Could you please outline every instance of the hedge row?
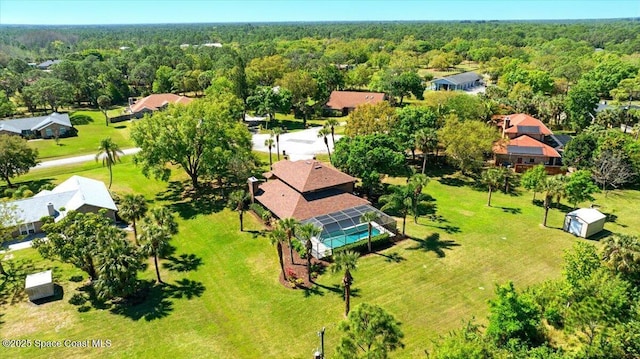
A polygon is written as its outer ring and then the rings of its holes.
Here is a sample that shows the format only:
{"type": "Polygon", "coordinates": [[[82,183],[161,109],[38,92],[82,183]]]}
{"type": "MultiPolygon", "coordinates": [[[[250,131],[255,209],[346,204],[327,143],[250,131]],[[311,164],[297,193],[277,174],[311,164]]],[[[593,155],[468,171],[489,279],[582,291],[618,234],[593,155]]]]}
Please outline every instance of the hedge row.
{"type": "MultiPolygon", "coordinates": [[[[334,249],[333,254],[345,251],[353,251],[361,253],[368,253],[368,237],[361,240],[341,247],[334,249]]],[[[372,237],[371,240],[372,250],[375,250],[386,247],[391,243],[391,238],[388,233],[384,233],[372,237]]]]}

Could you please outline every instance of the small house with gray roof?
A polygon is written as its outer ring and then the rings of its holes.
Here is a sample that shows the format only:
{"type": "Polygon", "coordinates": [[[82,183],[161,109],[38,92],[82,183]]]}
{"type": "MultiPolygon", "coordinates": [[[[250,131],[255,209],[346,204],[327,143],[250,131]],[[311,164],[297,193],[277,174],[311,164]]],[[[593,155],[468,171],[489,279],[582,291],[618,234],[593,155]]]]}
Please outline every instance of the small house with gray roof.
{"type": "Polygon", "coordinates": [[[96,213],[102,209],[106,209],[106,216],[114,221],[117,208],[109,192],[103,182],[75,175],[51,190],[44,190],[32,197],[10,202],[16,209],[18,215],[17,228],[13,236],[34,234],[41,232],[42,222],[43,217],[52,217],[56,223],[65,217],[70,210],[85,213],[96,213]]]}
{"type": "Polygon", "coordinates": [[[437,91],[440,90],[466,90],[482,85],[482,77],[475,72],[465,72],[459,74],[448,76],[438,79],[432,81],[432,89],[437,91]]]}
{"type": "Polygon", "coordinates": [[[0,120],[0,134],[17,135],[27,138],[45,138],[66,137],[75,133],[68,114],[53,113],[49,115],[37,117],[14,119],[0,120]]]}

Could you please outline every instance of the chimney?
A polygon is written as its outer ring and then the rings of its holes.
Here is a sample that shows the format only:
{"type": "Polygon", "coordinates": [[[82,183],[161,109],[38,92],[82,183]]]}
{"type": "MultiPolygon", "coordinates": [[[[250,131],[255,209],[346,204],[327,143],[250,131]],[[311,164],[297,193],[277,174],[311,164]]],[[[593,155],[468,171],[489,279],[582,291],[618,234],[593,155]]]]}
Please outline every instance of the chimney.
{"type": "Polygon", "coordinates": [[[49,202],[47,205],[48,216],[55,217],[56,210],[55,212],[54,206],[53,204],[49,202]]]}
{"type": "Polygon", "coordinates": [[[260,183],[258,179],[252,176],[253,177],[248,178],[248,184],[251,203],[254,203],[255,197],[255,195],[258,191],[258,187],[260,183]]]}
{"type": "Polygon", "coordinates": [[[503,137],[504,137],[506,129],[507,129],[512,126],[510,126],[510,118],[511,117],[507,116],[503,119],[503,134],[502,132],[503,137]]]}

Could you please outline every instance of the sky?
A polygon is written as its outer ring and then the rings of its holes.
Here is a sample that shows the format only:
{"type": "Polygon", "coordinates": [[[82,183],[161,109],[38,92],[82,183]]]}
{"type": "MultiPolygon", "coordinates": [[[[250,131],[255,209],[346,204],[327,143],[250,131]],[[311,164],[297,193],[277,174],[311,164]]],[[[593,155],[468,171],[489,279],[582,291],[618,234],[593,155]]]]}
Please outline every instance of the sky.
{"type": "Polygon", "coordinates": [[[0,24],[82,25],[87,24],[139,24],[162,23],[278,22],[303,21],[385,21],[438,20],[495,20],[592,19],[640,17],[640,0],[478,0],[451,0],[447,1],[423,0],[257,0],[250,1],[204,0],[0,0],[0,24]]]}

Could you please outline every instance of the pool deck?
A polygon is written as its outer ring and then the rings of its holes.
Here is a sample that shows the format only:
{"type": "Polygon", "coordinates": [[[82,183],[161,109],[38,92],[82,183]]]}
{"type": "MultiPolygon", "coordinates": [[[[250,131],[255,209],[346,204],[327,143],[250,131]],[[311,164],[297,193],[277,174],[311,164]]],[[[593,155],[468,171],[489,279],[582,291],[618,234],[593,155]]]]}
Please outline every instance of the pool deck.
{"type": "MultiPolygon", "coordinates": [[[[333,248],[325,245],[323,242],[319,241],[316,237],[311,237],[312,245],[312,254],[315,258],[320,259],[333,255],[333,248]]],[[[374,222],[372,224],[374,228],[378,230],[380,234],[387,233],[393,236],[393,233],[392,233],[383,227],[378,224],[374,222]]],[[[363,237],[357,241],[352,243],[358,242],[364,239],[363,237]]],[[[334,247],[335,248],[339,248],[342,246],[334,247]]]]}

